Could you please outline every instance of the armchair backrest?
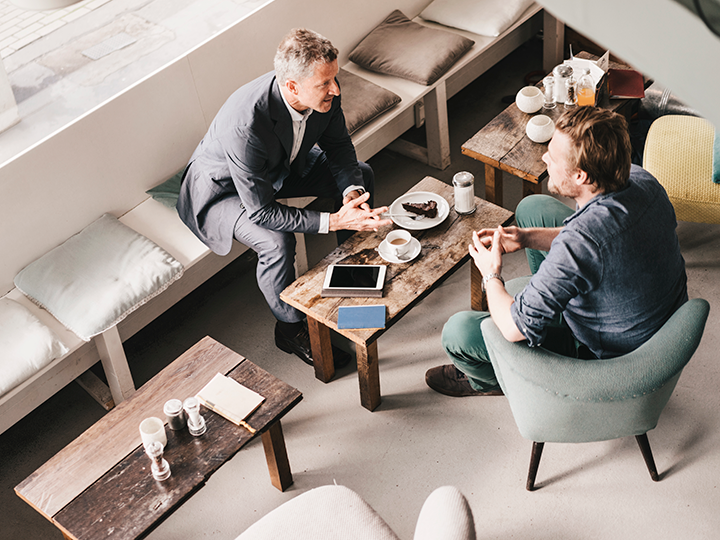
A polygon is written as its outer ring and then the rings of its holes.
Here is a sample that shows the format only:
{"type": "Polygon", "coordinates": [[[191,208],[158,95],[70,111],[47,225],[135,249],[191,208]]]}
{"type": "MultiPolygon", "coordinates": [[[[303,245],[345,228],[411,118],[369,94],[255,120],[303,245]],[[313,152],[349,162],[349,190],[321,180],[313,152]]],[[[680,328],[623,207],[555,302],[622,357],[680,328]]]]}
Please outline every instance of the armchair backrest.
{"type": "Polygon", "coordinates": [[[699,345],[709,312],[709,303],[702,299],[693,299],[681,306],[652,338],[633,352],[613,359],[597,360],[579,360],[558,355],[540,347],[530,348],[524,343],[508,343],[489,317],[482,324],[483,334],[496,375],[510,404],[517,425],[524,438],[539,442],[591,442],[643,434],[656,426],[660,414],[667,403],[683,369],[699,345]]]}
{"type": "Polygon", "coordinates": [[[716,133],[712,124],[703,118],[683,115],[666,115],[655,120],[650,127],[646,138],[643,156],[643,167],[654,176],[666,190],[679,220],[703,223],[720,224],[720,184],[713,183],[713,176],[720,173],[720,167],[714,161],[714,140],[716,133]]]}

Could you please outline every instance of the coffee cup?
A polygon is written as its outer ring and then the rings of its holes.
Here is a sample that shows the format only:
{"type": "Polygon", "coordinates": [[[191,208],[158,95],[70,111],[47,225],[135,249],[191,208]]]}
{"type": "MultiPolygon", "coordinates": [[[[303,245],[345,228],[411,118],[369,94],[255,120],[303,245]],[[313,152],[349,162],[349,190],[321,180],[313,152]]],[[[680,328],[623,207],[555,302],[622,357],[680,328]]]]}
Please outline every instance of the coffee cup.
{"type": "Polygon", "coordinates": [[[403,229],[399,229],[390,232],[386,237],[386,242],[390,251],[395,257],[402,258],[407,254],[410,249],[410,244],[412,237],[410,233],[403,229]]]}
{"type": "Polygon", "coordinates": [[[156,417],[150,417],[143,420],[140,424],[139,429],[143,445],[147,449],[150,444],[155,441],[160,442],[164,448],[167,443],[167,437],[163,421],[156,417]]]}

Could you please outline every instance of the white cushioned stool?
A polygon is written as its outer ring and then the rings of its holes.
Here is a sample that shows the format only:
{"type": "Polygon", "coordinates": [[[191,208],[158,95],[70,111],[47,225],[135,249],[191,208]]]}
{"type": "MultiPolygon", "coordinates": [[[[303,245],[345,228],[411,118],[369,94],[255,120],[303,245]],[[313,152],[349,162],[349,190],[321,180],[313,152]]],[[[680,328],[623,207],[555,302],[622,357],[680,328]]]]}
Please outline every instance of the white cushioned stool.
{"type": "MultiPolygon", "coordinates": [[[[310,490],[285,503],[262,518],[239,536],[236,540],[398,540],[399,538],[373,508],[351,489],[343,486],[329,485],[310,490]]],[[[417,522],[414,540],[476,540],[472,511],[465,498],[456,487],[446,486],[434,490],[424,503],[417,522]]]]}
{"type": "Polygon", "coordinates": [[[17,288],[35,303],[45,309],[67,328],[85,341],[95,340],[115,405],[133,394],[134,386],[116,325],[130,313],[163,291],[183,274],[183,266],[164,250],[148,239],[129,228],[110,215],[105,214],[80,232],[27,266],[17,274],[14,281],[17,288]]]}

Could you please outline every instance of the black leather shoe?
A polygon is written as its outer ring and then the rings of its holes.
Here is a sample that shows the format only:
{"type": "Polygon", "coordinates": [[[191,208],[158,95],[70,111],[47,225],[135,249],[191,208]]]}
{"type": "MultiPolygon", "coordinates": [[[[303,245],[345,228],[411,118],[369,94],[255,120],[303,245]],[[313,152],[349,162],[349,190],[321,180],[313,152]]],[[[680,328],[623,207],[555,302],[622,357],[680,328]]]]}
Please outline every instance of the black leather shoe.
{"type": "MultiPolygon", "coordinates": [[[[294,354],[307,364],[313,367],[314,363],[312,356],[307,324],[305,323],[297,334],[292,338],[285,337],[280,330],[278,325],[276,324],[274,333],[276,346],[283,351],[290,354],[294,354]]],[[[352,355],[332,345],[334,363],[335,369],[340,369],[346,366],[350,361],[352,355]]]]}

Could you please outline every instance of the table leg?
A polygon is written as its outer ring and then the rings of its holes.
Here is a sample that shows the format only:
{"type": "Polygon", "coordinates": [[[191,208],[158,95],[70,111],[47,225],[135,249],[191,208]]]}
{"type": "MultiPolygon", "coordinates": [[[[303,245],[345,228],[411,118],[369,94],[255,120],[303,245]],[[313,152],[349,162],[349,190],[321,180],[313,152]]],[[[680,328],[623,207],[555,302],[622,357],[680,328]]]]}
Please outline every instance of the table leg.
{"type": "Polygon", "coordinates": [[[313,317],[307,316],[309,334],[316,378],[326,383],[332,379],[335,373],[330,332],[329,328],[313,317]]]}
{"type": "Polygon", "coordinates": [[[261,435],[267,463],[272,485],[281,491],[287,489],[293,482],[291,471],[288,459],[280,421],[279,420],[271,425],[268,430],[262,433],[261,435]]]}
{"type": "Polygon", "coordinates": [[[536,194],[542,194],[542,187],[541,183],[535,183],[527,180],[523,180],[522,196],[523,198],[529,195],[536,194]]]}
{"type": "Polygon", "coordinates": [[[487,298],[485,293],[482,289],[482,275],[472,260],[470,261],[471,271],[471,309],[477,311],[488,311],[487,298]]]}
{"type": "Polygon", "coordinates": [[[499,206],[502,206],[503,192],[503,184],[502,171],[498,168],[496,168],[489,164],[485,164],[485,199],[490,202],[499,206]]]}
{"type": "Polygon", "coordinates": [[[377,340],[365,346],[356,343],[356,350],[358,377],[360,392],[361,405],[370,411],[374,411],[381,401],[378,359],[379,361],[377,340]]]}

